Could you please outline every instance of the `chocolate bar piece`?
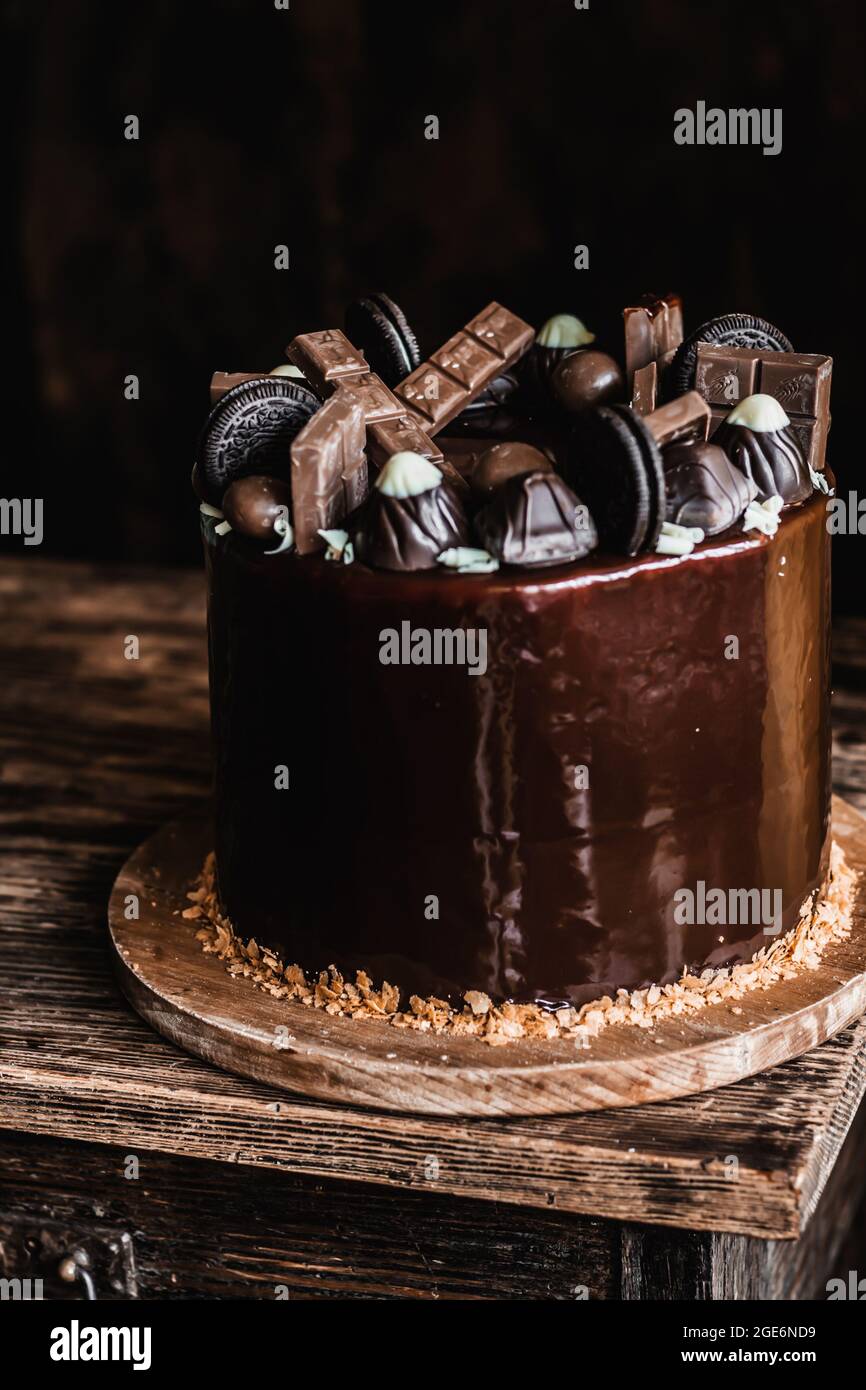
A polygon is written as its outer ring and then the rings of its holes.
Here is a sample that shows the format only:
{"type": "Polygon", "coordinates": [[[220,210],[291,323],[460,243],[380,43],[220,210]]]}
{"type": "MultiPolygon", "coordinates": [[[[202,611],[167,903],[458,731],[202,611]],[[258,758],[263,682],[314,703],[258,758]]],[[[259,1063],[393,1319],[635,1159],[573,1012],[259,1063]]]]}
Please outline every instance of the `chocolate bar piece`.
{"type": "Polygon", "coordinates": [[[366,429],[363,400],[350,386],[341,385],[298,433],[291,446],[292,521],[298,554],[308,553],[324,548],[318,530],[341,527],[349,514],[366,499],[368,488],[368,473],[365,449],[366,429]]]}
{"type": "Polygon", "coordinates": [[[631,407],[637,414],[647,415],[656,409],[658,390],[658,364],[653,361],[635,370],[631,391],[631,407]]]}
{"type": "Polygon", "coordinates": [[[210,402],[212,406],[232,388],[243,382],[260,379],[271,375],[270,371],[254,372],[233,372],[215,371],[212,375],[210,386],[210,402]]]}
{"type": "Polygon", "coordinates": [[[374,423],[368,427],[368,446],[370,461],[378,470],[395,453],[406,451],[417,453],[440,465],[443,455],[419,426],[416,417],[402,411],[397,415],[374,423]]]}
{"type": "Polygon", "coordinates": [[[494,301],[395,388],[395,394],[409,411],[417,416],[428,433],[435,434],[452,420],[492,381],[515,362],[527,349],[535,338],[532,327],[494,301]]]}
{"type": "Polygon", "coordinates": [[[696,390],[685,394],[644,416],[644,422],[660,447],[676,443],[707,441],[710,418],[710,409],[707,403],[696,390]]]}
{"type": "Polygon", "coordinates": [[[297,336],[286,350],[288,357],[303,370],[309,382],[318,393],[326,397],[340,384],[351,386],[363,406],[367,428],[371,435],[378,461],[403,448],[409,448],[430,458],[442,457],[423,432],[423,420],[394,395],[377,374],[370,371],[362,355],[338,329],[297,336]],[[397,432],[407,441],[392,448],[383,457],[383,452],[396,437],[397,432]],[[402,420],[401,430],[376,428],[402,420]]]}
{"type": "Polygon", "coordinates": [[[818,472],[824,468],[827,436],[830,424],[829,406],[832,374],[832,358],[823,355],[760,351],[749,348],[718,347],[703,343],[698,346],[695,386],[711,407],[711,434],[740,400],[757,392],[776,397],[788,416],[810,466],[818,472]]]}
{"type": "Polygon", "coordinates": [[[288,358],[303,371],[308,383],[326,401],[295,439],[291,447],[293,520],[296,548],[301,554],[323,548],[318,530],[339,527],[366,496],[369,483],[365,443],[373,463],[379,467],[393,454],[407,449],[439,463],[443,457],[427,434],[428,420],[436,430],[453,417],[495,377],[514,362],[533,340],[533,329],[497,304],[490,305],[392,393],[339,329],[300,335],[286,348],[288,358]],[[419,374],[431,380],[423,411],[413,406],[414,383],[419,374]]]}
{"type": "Polygon", "coordinates": [[[329,396],[339,384],[347,384],[369,373],[369,367],[362,353],[354,347],[340,330],[332,329],[300,335],[293,340],[286,349],[286,354],[290,361],[300,368],[312,389],[322,398],[329,396]]]}
{"type": "Polygon", "coordinates": [[[628,384],[632,389],[635,372],[653,362],[660,363],[660,368],[667,365],[683,338],[683,322],[681,301],[678,294],[668,293],[663,296],[643,295],[637,305],[626,307],[623,311],[625,338],[626,375],[628,384]]]}

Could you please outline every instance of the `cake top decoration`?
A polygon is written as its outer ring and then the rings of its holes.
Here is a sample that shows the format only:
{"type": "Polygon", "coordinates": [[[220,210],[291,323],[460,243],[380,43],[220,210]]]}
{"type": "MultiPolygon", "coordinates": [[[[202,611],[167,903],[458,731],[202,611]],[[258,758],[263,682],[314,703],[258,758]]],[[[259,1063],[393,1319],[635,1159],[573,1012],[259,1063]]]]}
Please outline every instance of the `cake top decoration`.
{"type": "Polygon", "coordinates": [[[739,403],[718,428],[713,437],[714,442],[725,450],[734,465],[757,484],[759,501],[778,494],[787,505],[804,501],[813,491],[812,473],[796,433],[791,427],[789,418],[775,398],[764,394],[756,394],[739,403]]]}
{"type": "Polygon", "coordinates": [[[663,450],[666,492],[666,517],[669,522],[701,528],[706,536],[714,536],[736,525],[757,494],[757,484],[734,466],[720,447],[710,442],[699,441],[688,443],[675,443],[663,450]]]}
{"type": "Polygon", "coordinates": [[[423,456],[410,451],[401,451],[392,456],[381,471],[374,485],[383,495],[394,498],[406,498],[416,496],[440,485],[443,477],[441,470],[423,456]]]}
{"type": "Polygon", "coordinates": [[[536,342],[544,347],[555,348],[576,348],[586,346],[594,342],[596,335],[588,330],[580,319],[570,313],[561,313],[550,317],[538,331],[535,338],[536,342]]]}
{"type": "Polygon", "coordinates": [[[289,477],[290,445],[318,408],[317,398],[304,384],[281,377],[266,376],[240,382],[220,397],[209,416],[199,441],[198,464],[208,495],[207,500],[218,504],[229,484],[241,477],[252,474],[289,477]]]}
{"type": "Polygon", "coordinates": [[[591,552],[599,542],[597,532],[587,508],[560,477],[550,469],[509,477],[494,493],[475,521],[476,531],[490,553],[505,563],[522,567],[533,567],[564,563],[581,558],[591,552]]]}
{"type": "Polygon", "coordinates": [[[719,347],[751,348],[760,351],[792,352],[792,346],[785,334],[762,318],[749,314],[736,313],[719,316],[701,325],[683,340],[672,359],[665,381],[667,395],[676,395],[694,388],[699,344],[707,343],[719,347]]]}
{"type": "Polygon", "coordinates": [[[727,425],[739,425],[747,427],[756,432],[776,431],[790,426],[790,420],[777,400],[769,395],[759,393],[750,396],[739,403],[728,415],[726,421],[727,425]]]}
{"type": "Polygon", "coordinates": [[[552,314],[538,330],[495,301],[425,358],[403,309],[379,290],[354,299],[346,311],[346,330],[328,329],[299,334],[286,348],[287,361],[269,373],[215,372],[211,380],[212,410],[201,436],[192,482],[199,499],[219,514],[218,536],[233,532],[271,554],[322,552],[345,563],[351,556],[382,570],[443,569],[482,574],[501,563],[524,567],[580,559],[599,543],[612,554],[685,554],[705,536],[718,536],[741,523],[769,533],[779,524],[774,499],[788,507],[806,499],[821,480],[829,416],[830,358],[794,353],[784,333],[760,317],[742,313],[717,316],[685,336],[679,295],[645,295],[624,310],[626,372],[573,312],[552,314]],[[563,519],[564,489],[588,515],[588,527],[578,540],[563,519]]]}
{"type": "Polygon", "coordinates": [[[346,310],[345,326],[348,339],[358,346],[372,369],[391,389],[420,365],[422,357],[417,338],[404,313],[396,303],[382,292],[367,295],[352,302],[346,310]]]}

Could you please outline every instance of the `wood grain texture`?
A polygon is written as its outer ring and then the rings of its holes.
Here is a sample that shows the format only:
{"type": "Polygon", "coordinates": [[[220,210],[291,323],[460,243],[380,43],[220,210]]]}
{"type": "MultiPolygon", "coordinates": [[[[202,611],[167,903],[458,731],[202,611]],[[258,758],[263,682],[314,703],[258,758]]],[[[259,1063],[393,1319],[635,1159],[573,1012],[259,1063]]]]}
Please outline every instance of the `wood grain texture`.
{"type": "MultiPolygon", "coordinates": [[[[215,1160],[324,1180],[346,1181],[667,1226],[783,1238],[798,1235],[819,1200],[866,1087],[866,1024],[860,1022],[792,1063],[700,1097],[580,1116],[478,1120],[398,1116],[303,1100],[221,1072],[164,1042],[126,1007],[112,977],[103,915],[112,882],[130,851],[168,817],[201,812],[209,781],[203,582],[199,573],[103,569],[26,558],[0,564],[0,786],[2,946],[0,953],[0,1126],[16,1131],[195,1159],[215,1160]],[[127,662],[121,647],[124,634],[141,635],[141,659],[127,662]],[[727,1158],[737,1158],[737,1180],[728,1180],[727,1158]]],[[[845,667],[855,678],[842,689],[843,712],[837,768],[849,799],[864,795],[859,769],[864,744],[866,623],[844,624],[845,667]]]]}
{"type": "Polygon", "coordinates": [[[120,985],[137,1011],[170,1041],[231,1071],[308,1096],[350,1104],[444,1116],[551,1115],[641,1104],[711,1090],[794,1058],[835,1034],[866,1009],[866,819],[838,798],[834,804],[834,831],[852,867],[863,873],[850,938],[828,948],[819,968],[744,996],[736,1006],[714,1004],[693,1017],[669,1019],[650,1030],[615,1025],[579,1049],[572,1040],[522,1040],[495,1049],[478,1039],[398,1030],[383,1023],[331,1017],[322,1011],[276,999],[229,975],[217,957],[204,954],[196,937],[197,924],[183,919],[186,896],[213,841],[208,824],[180,820],[161,829],[130,857],[114,885],[108,911],[120,985]],[[138,916],[128,920],[124,907],[131,896],[138,905],[138,916]]]}

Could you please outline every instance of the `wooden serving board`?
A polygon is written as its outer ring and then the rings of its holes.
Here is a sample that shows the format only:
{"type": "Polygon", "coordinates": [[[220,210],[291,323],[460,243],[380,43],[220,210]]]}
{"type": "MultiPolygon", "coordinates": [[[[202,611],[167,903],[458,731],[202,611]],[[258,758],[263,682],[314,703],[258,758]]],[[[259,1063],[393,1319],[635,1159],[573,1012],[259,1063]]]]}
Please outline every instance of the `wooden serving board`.
{"type": "Polygon", "coordinates": [[[616,1025],[605,1030],[584,1049],[569,1041],[521,1040],[496,1048],[480,1040],[398,1030],[384,1023],[338,1017],[260,992],[248,981],[230,976],[219,959],[202,951],[195,922],[182,918],[187,893],[210,847],[210,827],[202,822],[172,822],[138,847],[115,881],[109,908],[109,925],[121,986],[135,1009],[160,1033],[184,1049],[224,1069],[303,1094],[337,1102],[437,1115],[493,1117],[568,1113],[642,1104],[713,1089],[795,1058],[831,1037],[866,1010],[866,818],[838,796],[833,803],[833,829],[851,867],[861,872],[851,936],[827,950],[818,969],[739,999],[737,1015],[725,1004],[710,1006],[691,1018],[670,1019],[648,1030],[616,1025]],[[139,920],[126,919],[123,905],[128,894],[139,896],[139,920]]]}

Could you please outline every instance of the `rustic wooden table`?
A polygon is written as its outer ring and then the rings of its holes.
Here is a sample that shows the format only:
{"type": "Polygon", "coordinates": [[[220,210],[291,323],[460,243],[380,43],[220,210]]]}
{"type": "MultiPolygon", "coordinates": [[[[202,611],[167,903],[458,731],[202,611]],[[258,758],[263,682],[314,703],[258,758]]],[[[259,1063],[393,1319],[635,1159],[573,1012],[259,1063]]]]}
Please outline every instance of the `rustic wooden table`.
{"type": "MultiPolygon", "coordinates": [[[[824,1295],[826,1279],[861,1264],[866,1224],[862,1176],[866,1142],[866,1020],[794,1063],[713,1093],[666,1104],[566,1118],[503,1121],[412,1118],[297,1099],[221,1072],[178,1051],[147,1028],[122,1001],[109,968],[104,910],[112,880],[130,850],[162,821],[202,806],[210,777],[203,581],[198,573],[99,568],[27,557],[0,564],[0,813],[3,823],[0,945],[0,1277],[44,1277],[46,1296],[79,1298],[85,1287],[58,1279],[58,1262],[74,1247],[87,1251],[98,1298],[142,1297],[793,1298],[824,1295]],[[137,661],[123,654],[130,635],[140,640],[137,661]]],[[[866,621],[844,620],[837,629],[836,789],[866,810],[866,621]]]]}

